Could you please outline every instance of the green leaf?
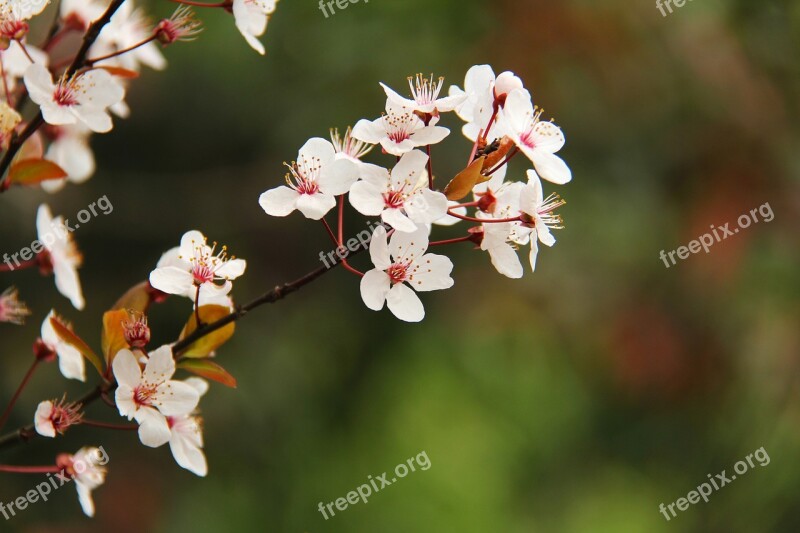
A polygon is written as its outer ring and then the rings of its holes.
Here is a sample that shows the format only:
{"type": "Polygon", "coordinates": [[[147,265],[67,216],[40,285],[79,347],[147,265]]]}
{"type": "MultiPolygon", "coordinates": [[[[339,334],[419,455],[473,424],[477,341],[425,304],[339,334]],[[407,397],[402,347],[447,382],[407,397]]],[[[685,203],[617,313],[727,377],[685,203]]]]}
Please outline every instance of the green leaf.
{"type": "MultiPolygon", "coordinates": [[[[189,358],[205,358],[230,339],[235,330],[235,322],[231,323],[197,340],[184,350],[180,355],[189,358]]],[[[206,305],[199,308],[200,321],[204,324],[210,324],[230,314],[229,308],[217,305],[206,305]]],[[[181,340],[187,337],[197,329],[197,321],[196,314],[192,313],[180,336],[181,340]]]]}
{"type": "Polygon", "coordinates": [[[102,363],[100,359],[83,340],[79,337],[56,317],[50,317],[50,323],[61,340],[73,346],[96,368],[101,377],[104,375],[102,363]]]}
{"type": "Polygon", "coordinates": [[[189,359],[178,362],[177,368],[181,368],[191,373],[217,382],[232,388],[237,388],[237,382],[235,378],[227,372],[224,368],[208,359],[189,359]]]}
{"type": "Polygon", "coordinates": [[[8,176],[8,181],[10,185],[21,185],[28,186],[37,184],[44,181],[58,179],[67,177],[67,173],[63,169],[53,162],[43,159],[26,159],[15,164],[10,168],[8,176]]]}

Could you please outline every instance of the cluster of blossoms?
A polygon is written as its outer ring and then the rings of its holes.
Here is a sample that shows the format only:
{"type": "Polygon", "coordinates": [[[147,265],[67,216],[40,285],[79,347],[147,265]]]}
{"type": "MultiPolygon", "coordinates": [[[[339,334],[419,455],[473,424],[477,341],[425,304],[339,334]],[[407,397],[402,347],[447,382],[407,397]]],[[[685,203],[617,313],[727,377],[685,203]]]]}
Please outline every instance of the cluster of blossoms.
{"type": "MultiPolygon", "coordinates": [[[[101,383],[92,393],[74,402],[65,398],[41,401],[33,417],[33,424],[0,438],[2,445],[39,436],[49,438],[61,437],[71,426],[83,425],[114,430],[136,430],[143,445],[155,448],[168,444],[177,464],[201,477],[209,471],[203,451],[202,421],[197,406],[209,387],[207,378],[235,388],[236,380],[211,359],[233,333],[233,325],[202,333],[198,331],[233,310],[232,281],[244,273],[246,262],[227,255],[226,247],[209,246],[201,232],[187,232],[179,246],[163,255],[148,280],[131,289],[103,317],[102,352],[95,352],[54,309],[49,312],[33,345],[34,362],[0,418],[0,430],[4,427],[15,404],[39,365],[56,361],[64,378],[87,381],[87,361],[98,371],[101,383]],[[175,343],[149,351],[151,333],[146,312],[151,304],[163,301],[169,295],[187,296],[195,303],[192,315],[175,343]],[[89,419],[84,408],[96,399],[101,399],[132,425],[89,419]],[[173,380],[179,370],[193,375],[173,380]]],[[[63,0],[54,4],[45,24],[52,22],[44,40],[36,45],[28,41],[30,27],[47,8],[51,0],[0,0],[0,194],[13,186],[40,187],[49,193],[62,189],[67,182],[80,183],[92,177],[96,164],[89,142],[91,134],[110,132],[114,116],[125,118],[131,112],[125,101],[128,85],[144,67],[162,71],[167,63],[160,49],[177,42],[193,40],[201,30],[192,8],[219,9],[232,15],[237,29],[253,49],[263,55],[266,51],[260,40],[278,0],[227,0],[217,3],[174,0],[181,5],[170,17],[152,23],[132,0],[63,0]]],[[[53,216],[47,204],[40,205],[36,219],[37,239],[20,253],[3,255],[0,273],[30,268],[54,276],[56,288],[80,311],[85,305],[78,269],[83,261],[65,218],[53,216]]],[[[95,460],[100,448],[85,447],[74,454],[60,453],[51,465],[35,467],[0,465],[0,472],[55,473],[74,479],[83,512],[93,517],[95,509],[91,492],[105,482],[106,464],[95,460]]],[[[32,314],[13,286],[0,293],[0,323],[20,325],[32,314]]]]}
{"type": "Polygon", "coordinates": [[[453,285],[451,260],[443,255],[426,253],[430,247],[469,241],[479,250],[487,252],[497,272],[511,278],[523,277],[523,268],[516,250],[522,246],[530,246],[529,263],[534,270],[540,243],[550,247],[556,242],[551,230],[562,228],[562,219],[555,211],[565,203],[555,192],[545,195],[541,179],[560,185],[571,181],[571,171],[557,154],[566,141],[560,128],[550,121],[541,120],[542,110],[534,105],[521,80],[509,71],[496,76],[489,65],[478,65],[468,70],[463,89],[452,85],[447,96],[442,95],[443,79],[419,75],[409,79],[411,96],[407,98],[382,83],[387,98],[384,115],[374,120],[360,120],[342,136],[332,131],[331,141],[313,137],[301,148],[286,177],[286,185],[264,192],[259,203],[270,216],[284,217],[297,210],[309,219],[322,220],[337,247],[343,248],[341,221],[345,195],[353,208],[366,217],[379,217],[383,224],[375,229],[368,249],[374,268],[363,274],[343,259],[345,268],[361,277],[361,297],[369,309],[387,308],[399,319],[414,322],[424,319],[424,308],[416,293],[445,289],[453,285]],[[442,113],[455,112],[465,123],[461,131],[472,144],[467,164],[442,190],[436,189],[430,147],[443,141],[451,131],[439,124],[442,113]],[[471,224],[463,236],[440,241],[430,241],[433,226],[453,226],[463,223],[471,224]],[[506,180],[509,160],[522,153],[533,168],[527,169],[525,181],[506,180]],[[382,152],[396,158],[391,169],[362,160],[378,144],[382,152]],[[324,217],[338,205],[339,235],[333,232],[324,217]],[[468,216],[468,209],[476,209],[474,216],[468,216]]]}

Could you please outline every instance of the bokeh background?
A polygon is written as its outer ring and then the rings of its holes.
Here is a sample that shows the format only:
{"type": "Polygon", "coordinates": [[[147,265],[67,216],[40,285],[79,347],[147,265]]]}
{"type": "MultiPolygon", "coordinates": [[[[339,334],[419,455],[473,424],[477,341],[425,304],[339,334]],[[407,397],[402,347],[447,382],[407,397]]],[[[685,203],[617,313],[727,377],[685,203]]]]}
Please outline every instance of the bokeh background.
{"type": "MultiPolygon", "coordinates": [[[[2,454],[2,463],[37,464],[86,444],[103,445],[112,459],[106,484],[94,494],[99,512],[93,521],[83,516],[72,487],[0,524],[2,531],[305,532],[792,532],[800,528],[800,370],[798,137],[800,2],[696,0],[663,18],[652,1],[371,0],[325,18],[313,0],[282,0],[268,30],[266,59],[251,52],[224,12],[201,13],[207,27],[199,40],[167,48],[168,71],[144,73],[130,91],[131,119],[117,120],[112,134],[93,139],[100,170],[92,180],[53,196],[24,189],[0,196],[0,233],[3,250],[16,251],[34,239],[35,209],[43,200],[68,218],[104,194],[114,205],[113,213],[88,223],[75,235],[86,258],[81,274],[89,305],[79,314],[36,272],[1,274],[0,289],[14,283],[36,313],[24,328],[0,324],[0,396],[5,403],[30,362],[30,346],[53,302],[85,338],[99,344],[100,316],[126,288],[145,278],[163,251],[176,245],[185,230],[197,228],[248,260],[248,271],[233,292],[240,302],[318,267],[318,253],[331,247],[321,227],[300,217],[268,218],[256,203],[260,193],[282,182],[284,168],[305,140],[380,114],[384,100],[379,80],[404,90],[406,75],[433,72],[460,86],[470,65],[485,63],[520,74],[539,105],[564,128],[574,181],[558,190],[568,201],[556,247],[542,251],[536,273],[516,282],[497,275],[486,256],[464,247],[450,250],[456,264],[454,289],[423,296],[428,316],[421,325],[409,325],[363,307],[355,276],[335,271],[286,300],[248,316],[218,358],[238,379],[237,391],[215,385],[202,402],[210,475],[204,480],[176,467],[167,447],[156,450],[141,447],[134,435],[77,428],[58,441],[39,441],[2,454]],[[775,216],[667,270],[658,256],[768,201],[775,216]],[[668,522],[657,510],[762,446],[771,459],[668,522]],[[432,464],[326,521],[316,509],[425,450],[432,464]]],[[[53,365],[36,375],[10,424],[28,423],[39,400],[85,389],[62,380],[53,365]]],[[[172,300],[151,310],[156,341],[173,340],[191,308],[186,300],[172,300]]],[[[455,173],[469,148],[455,116],[444,119],[454,134],[434,152],[438,174],[455,173]]],[[[10,501],[39,482],[36,476],[2,475],[0,501],[10,501]]],[[[92,417],[117,421],[110,408],[93,405],[92,417]]],[[[147,7],[156,18],[173,7],[162,1],[147,7]]],[[[346,221],[355,234],[365,222],[354,215],[346,221]]],[[[517,160],[511,174],[522,180],[525,166],[517,160]]]]}

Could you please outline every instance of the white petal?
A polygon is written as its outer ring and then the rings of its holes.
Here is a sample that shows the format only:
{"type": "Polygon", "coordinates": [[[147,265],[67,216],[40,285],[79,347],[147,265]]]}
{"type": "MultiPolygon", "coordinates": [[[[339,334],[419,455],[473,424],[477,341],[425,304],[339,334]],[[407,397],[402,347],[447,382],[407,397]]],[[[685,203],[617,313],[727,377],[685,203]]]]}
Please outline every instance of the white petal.
{"type": "Polygon", "coordinates": [[[449,129],[439,126],[428,126],[419,130],[412,135],[411,139],[416,146],[423,146],[437,144],[446,138],[450,133],[449,129]]]}
{"type": "Polygon", "coordinates": [[[165,345],[149,353],[149,357],[142,376],[144,382],[151,384],[163,383],[170,379],[175,373],[175,362],[173,356],[171,346],[165,345]]]}
{"type": "Polygon", "coordinates": [[[417,230],[417,225],[406,216],[403,213],[401,209],[389,208],[391,209],[386,209],[381,213],[381,217],[384,222],[392,226],[398,232],[410,233],[417,230]]]}
{"type": "Polygon", "coordinates": [[[367,307],[372,310],[377,311],[382,309],[386,300],[386,296],[390,289],[391,281],[388,275],[383,270],[374,269],[365,273],[360,282],[360,291],[362,299],[367,307]]]}
{"type": "Polygon", "coordinates": [[[76,309],[81,310],[84,308],[85,304],[77,271],[67,260],[58,260],[58,257],[54,252],[53,257],[53,269],[56,286],[60,293],[68,298],[76,309]]]}
{"type": "Polygon", "coordinates": [[[318,192],[312,195],[306,194],[301,194],[297,201],[297,209],[306,217],[313,220],[318,220],[325,216],[337,204],[334,196],[328,195],[321,192],[318,192]]]}
{"type": "Polygon", "coordinates": [[[308,140],[299,150],[297,162],[299,166],[309,165],[316,166],[320,166],[324,168],[332,164],[335,159],[335,150],[331,142],[323,138],[315,137],[308,140]]]}
{"type": "Polygon", "coordinates": [[[496,242],[487,247],[492,264],[499,273],[512,279],[520,279],[523,275],[523,269],[520,261],[515,249],[511,245],[506,242],[496,242]]]}
{"type": "Polygon", "coordinates": [[[318,180],[318,184],[321,191],[326,194],[335,196],[347,193],[359,177],[359,168],[352,161],[342,159],[333,161],[323,168],[322,172],[318,180]]]}
{"type": "Polygon", "coordinates": [[[537,172],[542,178],[556,184],[564,184],[569,182],[572,178],[571,170],[561,158],[553,154],[535,149],[532,159],[537,172]]]}
{"type": "Polygon", "coordinates": [[[281,186],[265,192],[260,196],[259,203],[266,213],[271,216],[282,217],[286,216],[293,212],[296,208],[298,199],[301,195],[296,191],[286,186],[281,186]]]}
{"type": "Polygon", "coordinates": [[[53,403],[49,401],[42,401],[37,407],[34,418],[36,432],[43,436],[53,438],[56,436],[56,431],[51,419],[51,415],[53,410],[53,403]]]}
{"type": "Polygon", "coordinates": [[[374,121],[369,121],[365,119],[362,119],[357,122],[352,131],[351,136],[355,139],[372,144],[376,144],[386,137],[386,131],[383,122],[383,118],[380,118],[374,121]]]}
{"type": "Polygon", "coordinates": [[[230,280],[236,279],[244,274],[246,267],[246,261],[242,259],[232,259],[223,264],[223,265],[215,271],[216,275],[230,280]]]}
{"type": "Polygon", "coordinates": [[[422,320],[425,314],[423,305],[419,298],[414,291],[404,284],[400,283],[393,286],[387,296],[387,305],[390,311],[399,319],[408,322],[418,322],[422,320]]]}
{"type": "Polygon", "coordinates": [[[85,382],[85,365],[83,357],[80,352],[70,344],[63,343],[57,348],[59,368],[63,376],[69,379],[74,379],[85,382]]]}
{"type": "Polygon", "coordinates": [[[349,200],[351,204],[357,211],[366,216],[379,216],[385,207],[385,202],[383,198],[382,191],[372,184],[365,181],[359,181],[354,184],[349,193],[349,200]]]}
{"type": "Polygon", "coordinates": [[[424,254],[428,247],[428,230],[425,226],[416,228],[413,232],[404,233],[399,231],[394,233],[391,238],[389,245],[391,255],[395,262],[401,262],[412,261],[421,258],[424,254]]]}
{"type": "Polygon", "coordinates": [[[177,295],[186,295],[193,286],[193,277],[191,273],[185,270],[171,266],[169,267],[158,268],[151,272],[149,277],[150,283],[153,287],[165,293],[177,295]]]}
{"type": "Polygon", "coordinates": [[[176,416],[188,414],[196,408],[199,402],[200,396],[198,391],[190,385],[180,381],[173,380],[159,386],[157,390],[157,400],[153,401],[161,413],[167,416],[176,416]]]}
{"type": "Polygon", "coordinates": [[[137,420],[140,424],[138,432],[140,440],[145,446],[156,448],[165,444],[169,441],[171,434],[166,418],[160,413],[154,409],[150,408],[140,408],[137,412],[137,420]]]}
{"type": "Polygon", "coordinates": [[[383,226],[379,226],[375,230],[372,235],[369,248],[371,259],[377,269],[385,271],[391,264],[387,238],[387,232],[383,226]]]}
{"type": "Polygon", "coordinates": [[[79,498],[79,502],[84,513],[89,517],[93,517],[95,513],[95,508],[91,493],[91,488],[82,483],[76,482],[76,488],[79,498]]]}
{"type": "Polygon", "coordinates": [[[508,94],[505,105],[503,109],[503,113],[513,131],[517,133],[523,133],[532,119],[534,111],[530,94],[527,90],[521,89],[517,89],[508,94]]]}
{"type": "Polygon", "coordinates": [[[127,349],[121,349],[113,359],[112,368],[114,376],[119,384],[133,389],[141,383],[142,379],[142,371],[133,353],[127,349]]]}
{"type": "Polygon", "coordinates": [[[178,435],[173,435],[169,442],[171,451],[178,465],[187,470],[201,477],[205,477],[208,471],[206,459],[204,454],[201,449],[193,445],[185,439],[178,435]]]}
{"type": "Polygon", "coordinates": [[[393,169],[391,173],[391,183],[395,190],[399,190],[404,186],[415,186],[419,181],[421,174],[425,172],[429,157],[423,152],[419,150],[412,150],[402,156],[393,169]]]}
{"type": "Polygon", "coordinates": [[[436,254],[426,254],[416,261],[414,273],[409,276],[408,284],[417,292],[423,292],[447,289],[453,286],[454,282],[450,275],[453,268],[453,263],[448,257],[436,254]]]}
{"type": "Polygon", "coordinates": [[[537,255],[538,255],[538,244],[536,239],[531,239],[531,251],[530,249],[529,259],[532,271],[535,271],[537,255]]]}
{"type": "Polygon", "coordinates": [[[447,198],[443,193],[425,188],[420,190],[409,199],[406,203],[406,211],[409,217],[415,222],[419,224],[430,224],[442,218],[447,214],[448,206],[448,202],[447,198]]]}

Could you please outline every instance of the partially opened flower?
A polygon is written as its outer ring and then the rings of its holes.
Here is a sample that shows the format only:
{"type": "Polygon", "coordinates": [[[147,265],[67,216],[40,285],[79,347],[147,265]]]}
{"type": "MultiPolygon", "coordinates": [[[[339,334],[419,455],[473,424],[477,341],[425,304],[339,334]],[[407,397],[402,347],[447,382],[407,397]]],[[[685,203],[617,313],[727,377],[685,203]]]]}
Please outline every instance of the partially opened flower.
{"type": "Polygon", "coordinates": [[[57,316],[54,310],[51,310],[42,324],[41,329],[41,342],[37,347],[40,356],[46,352],[57,355],[61,373],[68,379],[76,379],[81,381],[85,381],[85,365],[83,357],[77,348],[61,339],[54,328],[51,323],[51,318],[53,318],[69,329],[69,325],[63,319],[57,316]]]}
{"type": "Polygon", "coordinates": [[[418,224],[430,224],[447,215],[448,202],[446,196],[440,192],[429,189],[426,168],[428,156],[417,149],[402,156],[391,172],[381,167],[375,166],[364,173],[363,180],[353,185],[349,195],[350,202],[356,210],[367,216],[381,216],[382,220],[397,230],[403,232],[415,232],[418,224]]]}
{"type": "Polygon", "coordinates": [[[364,142],[374,144],[380,144],[387,153],[397,156],[401,156],[418,147],[436,144],[442,141],[449,133],[448,128],[432,125],[427,125],[414,113],[413,109],[406,107],[391,100],[387,100],[386,107],[386,113],[381,117],[373,121],[362,119],[355,126],[352,133],[353,137],[364,142]]]}
{"type": "Polygon", "coordinates": [[[4,322],[19,325],[23,325],[26,318],[31,315],[31,311],[27,308],[26,304],[18,299],[18,290],[14,287],[8,287],[0,296],[0,323],[4,322]]]}
{"type": "Polygon", "coordinates": [[[327,140],[320,138],[311,138],[299,151],[298,160],[289,167],[290,172],[286,177],[287,185],[278,187],[265,192],[260,196],[259,203],[266,213],[272,216],[284,217],[297,210],[310,219],[319,220],[336,205],[335,196],[347,193],[359,177],[359,169],[354,162],[346,158],[337,158],[334,146],[327,140]]]}
{"type": "Polygon", "coordinates": [[[62,400],[43,401],[38,404],[34,419],[34,426],[37,433],[45,437],[53,438],[57,435],[63,435],[70,426],[80,424],[82,420],[81,408],[80,404],[68,403],[62,397],[62,400]]]}
{"type": "Polygon", "coordinates": [[[113,372],[118,384],[115,396],[116,402],[120,415],[136,420],[140,425],[139,436],[142,443],[150,447],[159,447],[170,440],[171,434],[166,417],[184,415],[192,412],[197,406],[200,396],[195,388],[183,382],[171,379],[175,372],[175,363],[170,346],[163,346],[150,353],[143,372],[135,356],[130,350],[124,349],[119,351],[112,363],[113,372]]]}
{"type": "Polygon", "coordinates": [[[75,124],[80,121],[93,131],[101,133],[111,131],[113,124],[107,108],[122,101],[125,91],[107,70],[97,69],[67,77],[63,77],[54,83],[50,72],[41,64],[32,64],[25,72],[24,79],[31,99],[40,106],[44,118],[47,123],[55,125],[75,124]]]}
{"type": "Polygon", "coordinates": [[[514,90],[523,88],[522,82],[514,73],[507,71],[496,77],[490,65],[475,65],[469,69],[465,77],[465,85],[463,90],[456,86],[451,86],[449,90],[450,96],[465,96],[463,102],[456,108],[456,112],[466,123],[462,129],[462,133],[470,140],[475,141],[480,132],[484,131],[486,138],[489,142],[505,135],[504,119],[502,114],[497,114],[492,122],[492,117],[494,113],[502,108],[509,93],[514,90]]]}
{"type": "MultiPolygon", "coordinates": [[[[206,476],[208,471],[207,462],[203,451],[202,418],[196,413],[166,417],[171,433],[169,443],[172,454],[178,465],[201,477],[206,476]]],[[[193,387],[201,397],[208,391],[208,383],[203,379],[193,377],[186,379],[184,383],[193,387]]]]}
{"type": "Polygon", "coordinates": [[[152,29],[143,10],[134,6],[132,0],[127,0],[116,11],[102,32],[103,38],[92,47],[92,57],[99,57],[120,50],[132,49],[126,53],[115,56],[109,60],[105,60],[100,64],[117,66],[137,72],[142,64],[157,70],[163,70],[166,66],[166,61],[156,43],[152,41],[136,47],[152,35],[152,29]]]}
{"type": "Polygon", "coordinates": [[[38,208],[36,226],[37,224],[38,241],[44,246],[44,251],[40,256],[40,265],[45,272],[51,270],[54,275],[57,288],[61,294],[69,298],[75,308],[79,310],[83,309],[85,305],[80,282],[77,271],[82,262],[82,256],[76,246],[69,229],[65,224],[62,217],[53,217],[49,208],[45,203],[38,208]]]}
{"type": "Polygon", "coordinates": [[[412,233],[395,232],[388,244],[386,229],[380,226],[374,231],[370,246],[370,255],[375,268],[367,272],[362,279],[360,287],[362,299],[368,308],[377,311],[382,309],[385,303],[396,317],[406,322],[420,322],[424,317],[424,308],[415,291],[422,292],[446,289],[452,287],[455,281],[450,277],[453,267],[451,260],[445,256],[425,253],[429,244],[427,228],[423,227],[412,233]]]}
{"type": "Polygon", "coordinates": [[[157,267],[150,275],[150,284],[155,288],[166,293],[188,297],[193,299],[226,296],[232,288],[232,281],[244,274],[247,261],[227,256],[227,247],[223,246],[219,252],[216,251],[216,244],[209,246],[206,238],[200,231],[192,230],[183,235],[180,246],[165,253],[160,260],[157,267]]]}
{"type": "Polygon", "coordinates": [[[91,492],[104,483],[107,470],[105,466],[108,462],[108,456],[102,448],[84,447],[73,455],[63,454],[57,458],[57,465],[63,469],[65,475],[74,480],[82,509],[87,516],[93,517],[95,513],[95,508],[91,492]]]}
{"type": "Polygon", "coordinates": [[[386,85],[381,83],[388,99],[394,103],[422,114],[435,114],[452,111],[466,100],[467,96],[463,94],[439,97],[444,81],[443,77],[436,79],[432,74],[429,79],[418,73],[415,78],[409,77],[408,82],[413,99],[405,98],[386,85]]]}
{"type": "Polygon", "coordinates": [[[538,245],[537,240],[550,248],[557,241],[549,229],[563,229],[563,219],[554,211],[566,203],[559,195],[552,193],[545,198],[543,192],[541,181],[533,170],[528,170],[529,183],[522,189],[520,197],[520,210],[526,215],[524,225],[530,227],[535,234],[531,237],[530,265],[534,271],[538,252],[538,245]]]}
{"type": "Polygon", "coordinates": [[[539,175],[544,179],[557,184],[563,184],[569,182],[572,178],[570,169],[562,159],[554,154],[565,145],[565,138],[560,128],[551,122],[540,121],[542,110],[533,106],[530,95],[527,91],[522,89],[512,91],[507,97],[503,113],[509,130],[508,134],[512,138],[519,149],[532,161],[539,175]]]}
{"type": "Polygon", "coordinates": [[[252,48],[262,55],[266,53],[263,45],[257,38],[265,33],[269,18],[275,11],[277,0],[233,0],[232,6],[232,10],[235,20],[235,25],[245,39],[252,48]]]}

